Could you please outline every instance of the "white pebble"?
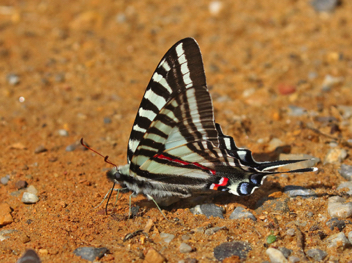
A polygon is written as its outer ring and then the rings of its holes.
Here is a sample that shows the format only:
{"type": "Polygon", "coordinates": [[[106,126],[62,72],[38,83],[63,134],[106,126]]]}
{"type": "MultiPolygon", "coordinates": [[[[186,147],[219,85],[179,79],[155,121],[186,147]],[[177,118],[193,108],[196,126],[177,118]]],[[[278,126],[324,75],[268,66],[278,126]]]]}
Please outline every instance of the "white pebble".
{"type": "Polygon", "coordinates": [[[272,248],[268,248],[266,251],[266,253],[269,257],[271,262],[274,263],[284,263],[288,262],[287,260],[282,253],[282,252],[276,249],[272,248]]]}
{"type": "Polygon", "coordinates": [[[27,187],[26,192],[36,195],[38,194],[38,190],[32,185],[31,185],[27,187]]]}
{"type": "Polygon", "coordinates": [[[39,198],[34,194],[26,192],[24,192],[22,198],[21,202],[28,204],[33,204],[38,202],[39,200],[39,198]]]}
{"type": "Polygon", "coordinates": [[[179,251],[182,253],[188,253],[192,251],[192,247],[185,243],[181,243],[180,248],[179,246],[179,251]]]}
{"type": "Polygon", "coordinates": [[[327,248],[336,247],[344,249],[347,247],[351,246],[351,244],[349,240],[348,240],[343,232],[339,232],[341,233],[335,234],[331,236],[327,239],[328,244],[327,248]]]}
{"type": "Polygon", "coordinates": [[[333,164],[339,163],[344,160],[347,156],[347,152],[345,149],[337,148],[332,148],[334,149],[330,149],[326,156],[325,155],[324,164],[332,163],[333,164]]]}
{"type": "Polygon", "coordinates": [[[346,199],[336,196],[334,197],[329,198],[328,205],[328,212],[331,217],[346,218],[352,216],[352,203],[344,203],[346,199]]]}

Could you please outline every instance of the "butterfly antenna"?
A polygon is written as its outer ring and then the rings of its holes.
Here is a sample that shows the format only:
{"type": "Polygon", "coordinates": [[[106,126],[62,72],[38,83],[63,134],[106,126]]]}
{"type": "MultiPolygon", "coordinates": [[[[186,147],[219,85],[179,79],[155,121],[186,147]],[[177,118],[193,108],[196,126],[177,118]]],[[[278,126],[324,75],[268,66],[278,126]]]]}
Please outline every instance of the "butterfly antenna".
{"type": "Polygon", "coordinates": [[[82,146],[83,146],[89,150],[92,151],[102,157],[103,157],[105,162],[114,166],[117,167],[117,165],[113,163],[109,160],[108,159],[109,156],[104,156],[95,150],[93,149],[89,146],[83,142],[83,138],[81,138],[80,142],[82,146]]]}

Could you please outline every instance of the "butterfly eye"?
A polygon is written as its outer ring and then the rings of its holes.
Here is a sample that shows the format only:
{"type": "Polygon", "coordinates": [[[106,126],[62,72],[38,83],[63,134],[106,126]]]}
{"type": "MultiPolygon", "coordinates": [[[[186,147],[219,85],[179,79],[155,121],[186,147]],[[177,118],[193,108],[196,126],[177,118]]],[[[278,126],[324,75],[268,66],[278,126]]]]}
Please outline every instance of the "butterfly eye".
{"type": "Polygon", "coordinates": [[[119,172],[116,168],[115,166],[114,168],[113,168],[106,173],[107,176],[110,181],[115,182],[116,179],[117,181],[121,178],[121,174],[119,172]]]}

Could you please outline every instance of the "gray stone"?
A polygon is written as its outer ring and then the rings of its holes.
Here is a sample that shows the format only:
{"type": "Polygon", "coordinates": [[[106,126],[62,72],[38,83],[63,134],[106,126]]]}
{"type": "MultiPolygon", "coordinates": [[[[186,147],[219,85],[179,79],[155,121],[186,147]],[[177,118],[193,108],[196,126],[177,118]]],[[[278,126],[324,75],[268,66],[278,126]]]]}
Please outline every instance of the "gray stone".
{"type": "Polygon", "coordinates": [[[301,261],[300,258],[299,258],[295,256],[290,256],[288,259],[290,263],[296,263],[301,261]]]}
{"type": "Polygon", "coordinates": [[[70,144],[72,145],[68,145],[65,149],[65,151],[69,152],[74,151],[77,147],[77,145],[75,144],[70,144]]]}
{"type": "Polygon", "coordinates": [[[337,188],[337,190],[344,189],[342,188],[347,188],[348,190],[346,192],[347,194],[352,195],[352,181],[347,181],[349,182],[342,182],[337,188]]]}
{"type": "Polygon", "coordinates": [[[284,263],[288,262],[287,260],[280,250],[272,248],[268,248],[266,251],[266,253],[269,257],[271,261],[271,263],[284,263]]]}
{"type": "Polygon", "coordinates": [[[289,110],[288,115],[291,116],[301,116],[307,113],[307,110],[301,107],[296,106],[292,105],[290,105],[288,106],[289,110]]]}
{"type": "Polygon", "coordinates": [[[335,227],[339,229],[339,231],[342,231],[346,226],[346,224],[344,220],[340,220],[337,218],[334,218],[330,219],[330,220],[326,222],[326,225],[332,230],[336,229],[335,228],[335,227]]]}
{"type": "Polygon", "coordinates": [[[34,151],[35,154],[39,154],[40,153],[45,152],[48,150],[44,147],[46,146],[41,145],[37,147],[34,151]]]}
{"type": "Polygon", "coordinates": [[[329,163],[333,164],[340,163],[347,157],[347,151],[344,149],[338,148],[334,148],[329,150],[324,159],[324,164],[329,164],[329,163]]]}
{"type": "Polygon", "coordinates": [[[351,230],[348,234],[348,239],[352,245],[352,232],[351,230]]]}
{"type": "Polygon", "coordinates": [[[290,236],[294,236],[295,234],[295,229],[293,228],[289,228],[288,230],[287,228],[286,234],[290,236]]]}
{"type": "Polygon", "coordinates": [[[193,208],[190,209],[191,212],[196,215],[202,214],[209,218],[212,216],[214,217],[218,217],[223,219],[223,210],[222,208],[217,206],[214,204],[201,204],[203,205],[198,205],[193,208]]]}
{"type": "Polygon", "coordinates": [[[338,196],[334,196],[334,197],[329,198],[328,203],[328,212],[331,217],[344,218],[346,218],[352,216],[352,203],[345,203],[346,200],[343,198],[338,196]]]}
{"type": "Polygon", "coordinates": [[[18,75],[14,73],[11,73],[6,76],[6,77],[9,84],[14,86],[15,85],[19,84],[20,82],[20,77],[18,75]]]}
{"type": "Polygon", "coordinates": [[[162,238],[165,243],[169,244],[175,237],[175,235],[167,233],[160,233],[160,237],[162,238]]]}
{"type": "Polygon", "coordinates": [[[226,258],[233,256],[237,256],[244,261],[247,257],[248,252],[252,250],[252,249],[249,243],[244,241],[235,241],[233,242],[225,242],[214,248],[214,256],[217,260],[221,261],[225,259],[226,258]]]}
{"type": "Polygon", "coordinates": [[[304,188],[305,187],[300,186],[288,185],[289,186],[285,186],[283,192],[290,196],[291,197],[295,197],[300,196],[304,198],[315,197],[317,196],[315,192],[313,190],[304,188]]]}
{"type": "Polygon", "coordinates": [[[261,214],[264,211],[272,211],[278,213],[285,213],[290,211],[288,206],[287,204],[289,200],[289,198],[281,199],[277,199],[271,198],[266,197],[259,200],[256,204],[256,208],[255,210],[257,214],[261,214]]]}
{"type": "Polygon", "coordinates": [[[307,251],[307,255],[312,258],[316,261],[321,261],[328,255],[325,251],[318,249],[311,249],[307,251]]]}
{"type": "Polygon", "coordinates": [[[104,124],[110,124],[112,122],[111,118],[107,117],[104,117],[104,124]]]}
{"type": "Polygon", "coordinates": [[[31,249],[29,249],[22,255],[23,256],[19,258],[16,263],[41,263],[41,261],[39,257],[35,251],[31,249]]]}
{"type": "Polygon", "coordinates": [[[76,249],[75,249],[73,253],[78,256],[86,260],[91,261],[93,262],[96,258],[100,258],[106,253],[109,251],[108,249],[104,247],[100,248],[88,247],[81,247],[76,249]]]}
{"type": "Polygon", "coordinates": [[[348,240],[343,232],[339,232],[341,233],[335,234],[333,235],[328,238],[327,239],[328,244],[327,246],[328,248],[335,247],[339,248],[344,249],[351,246],[351,244],[349,240],[348,240]]]}
{"type": "Polygon", "coordinates": [[[232,219],[244,219],[249,218],[255,221],[257,220],[255,216],[250,212],[241,207],[236,207],[234,211],[231,214],[229,218],[232,219]]]}
{"type": "Polygon", "coordinates": [[[279,247],[278,249],[280,250],[285,257],[286,258],[287,258],[291,255],[292,251],[293,250],[288,249],[285,247],[279,247]]]}
{"type": "Polygon", "coordinates": [[[5,240],[6,239],[10,237],[8,235],[18,231],[18,230],[11,229],[7,229],[5,230],[1,230],[0,233],[0,242],[5,240]]]}
{"type": "Polygon", "coordinates": [[[5,176],[0,179],[0,183],[4,185],[7,185],[8,181],[9,181],[10,177],[11,176],[7,175],[5,176]]]}
{"type": "Polygon", "coordinates": [[[181,243],[179,247],[179,251],[182,253],[188,253],[192,251],[193,250],[192,247],[185,243],[181,243]]]}
{"type": "Polygon", "coordinates": [[[346,179],[346,180],[351,181],[352,181],[352,166],[344,164],[343,163],[340,167],[339,171],[340,175],[346,179]]]}
{"type": "Polygon", "coordinates": [[[38,202],[39,201],[39,197],[38,199],[37,195],[31,193],[25,192],[24,191],[21,201],[22,202],[26,204],[33,204],[38,202]]]}
{"type": "Polygon", "coordinates": [[[58,132],[59,135],[63,137],[67,137],[69,135],[68,131],[67,131],[64,129],[59,129],[58,132]]]}
{"type": "Polygon", "coordinates": [[[219,231],[223,229],[227,229],[226,226],[222,226],[224,227],[213,227],[206,230],[205,229],[205,234],[208,235],[212,235],[219,231]]]}
{"type": "MultiPolygon", "coordinates": [[[[312,2],[311,0],[311,5],[312,5],[315,11],[320,12],[333,12],[338,5],[339,4],[339,0],[313,0],[312,2]]],[[[328,76],[330,76],[329,74],[328,76]]]]}

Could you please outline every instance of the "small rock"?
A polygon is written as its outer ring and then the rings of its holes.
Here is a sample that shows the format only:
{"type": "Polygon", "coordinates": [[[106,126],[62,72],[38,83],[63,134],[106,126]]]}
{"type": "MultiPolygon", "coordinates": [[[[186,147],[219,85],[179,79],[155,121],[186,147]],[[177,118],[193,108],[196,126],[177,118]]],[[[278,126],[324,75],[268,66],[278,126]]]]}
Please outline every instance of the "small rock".
{"type": "MultiPolygon", "coordinates": [[[[335,77],[330,75],[326,75],[323,81],[322,86],[322,90],[324,91],[328,91],[332,88],[340,84],[344,81],[344,78],[342,77],[335,77]]],[[[330,1],[328,0],[323,0],[325,1],[330,1]]]]}
{"type": "Polygon", "coordinates": [[[344,164],[342,164],[339,170],[340,175],[346,179],[347,180],[352,181],[352,166],[344,164]]]}
{"type": "Polygon", "coordinates": [[[294,236],[295,234],[295,229],[293,228],[289,228],[288,230],[287,228],[286,234],[290,236],[294,236]]]}
{"type": "Polygon", "coordinates": [[[213,227],[206,230],[205,231],[204,233],[207,235],[212,235],[219,231],[223,229],[227,229],[226,226],[222,226],[224,227],[213,227]]]}
{"type": "Polygon", "coordinates": [[[216,16],[218,15],[223,8],[223,3],[220,1],[211,1],[209,4],[208,8],[211,15],[216,16]]]}
{"type": "Polygon", "coordinates": [[[299,258],[295,256],[290,256],[288,259],[290,263],[297,263],[301,261],[300,258],[299,258]]]}
{"type": "Polygon", "coordinates": [[[37,189],[32,185],[31,185],[27,187],[26,192],[31,193],[35,195],[39,194],[38,193],[37,189]]]}
{"type": "Polygon", "coordinates": [[[269,143],[268,148],[267,146],[267,151],[271,152],[272,151],[273,151],[278,147],[283,145],[284,144],[281,140],[277,138],[273,138],[269,143]]]}
{"type": "Polygon", "coordinates": [[[328,248],[335,247],[343,249],[347,248],[347,247],[351,246],[351,244],[349,240],[348,240],[343,232],[339,232],[341,233],[335,234],[331,236],[327,239],[328,244],[327,246],[328,248]]]}
{"type": "Polygon", "coordinates": [[[63,137],[67,137],[69,135],[68,131],[67,131],[64,129],[59,129],[58,132],[59,135],[63,137]]]}
{"type": "Polygon", "coordinates": [[[35,251],[31,249],[27,250],[26,251],[21,257],[20,257],[16,263],[41,263],[41,261],[39,257],[35,251]]]}
{"type": "Polygon", "coordinates": [[[232,219],[244,219],[249,218],[253,220],[253,221],[257,221],[256,217],[250,212],[245,209],[241,207],[236,207],[234,211],[231,214],[229,218],[232,219]]]}
{"type": "Polygon", "coordinates": [[[25,192],[24,191],[22,198],[22,200],[21,201],[26,204],[33,204],[38,202],[39,201],[39,197],[38,199],[37,195],[31,193],[25,192]]]}
{"type": "Polygon", "coordinates": [[[147,253],[144,260],[144,263],[163,263],[166,259],[166,258],[153,248],[150,248],[147,253]]]}
{"type": "Polygon", "coordinates": [[[191,212],[196,215],[202,214],[209,218],[212,216],[214,217],[218,217],[222,219],[224,219],[223,214],[223,210],[222,208],[217,206],[214,204],[201,204],[203,205],[198,205],[193,208],[190,209],[191,212]]]}
{"type": "Polygon", "coordinates": [[[332,230],[336,229],[334,228],[337,227],[341,232],[346,226],[346,224],[344,220],[340,220],[337,218],[334,218],[330,219],[330,220],[326,222],[326,225],[332,230]]]}
{"type": "Polygon", "coordinates": [[[43,145],[41,145],[37,147],[34,152],[36,154],[44,152],[48,151],[47,150],[43,145]]]}
{"type": "Polygon", "coordinates": [[[276,249],[272,248],[268,248],[266,251],[266,253],[269,257],[272,263],[284,263],[288,262],[287,260],[282,253],[282,252],[276,249]]]}
{"type": "Polygon", "coordinates": [[[289,110],[288,115],[291,116],[297,116],[295,117],[301,116],[307,113],[307,110],[301,107],[296,106],[292,105],[290,105],[288,106],[289,110]]]}
{"type": "Polygon", "coordinates": [[[96,258],[100,259],[103,255],[109,251],[108,249],[104,247],[100,248],[90,247],[81,247],[76,249],[75,249],[73,253],[78,256],[86,260],[91,261],[93,262],[96,258]]]}
{"type": "Polygon", "coordinates": [[[28,183],[27,182],[23,180],[20,180],[16,182],[15,185],[17,189],[22,189],[27,187],[28,183]]]}
{"type": "Polygon", "coordinates": [[[344,218],[346,218],[352,216],[352,204],[351,202],[347,203],[343,203],[346,201],[344,198],[336,196],[329,198],[328,205],[328,212],[331,217],[344,218]]]}
{"type": "Polygon", "coordinates": [[[179,251],[182,253],[188,253],[192,251],[193,250],[192,247],[185,243],[181,243],[179,247],[179,251]]]}
{"type": "Polygon", "coordinates": [[[10,213],[8,213],[4,215],[0,215],[0,226],[2,226],[10,224],[13,222],[13,219],[10,213]]]}
{"type": "Polygon", "coordinates": [[[120,13],[116,15],[115,20],[117,23],[124,23],[126,20],[126,15],[124,13],[120,13]]]}
{"type": "Polygon", "coordinates": [[[347,181],[349,182],[343,182],[337,187],[337,191],[338,190],[346,188],[348,189],[346,193],[350,195],[352,195],[352,181],[347,181]]]}
{"type": "Polygon", "coordinates": [[[110,124],[112,122],[111,118],[107,117],[105,117],[104,120],[104,124],[110,124]]]}
{"type": "Polygon", "coordinates": [[[344,120],[349,120],[347,119],[351,118],[352,114],[352,106],[340,105],[338,105],[337,108],[341,113],[344,120]]]}
{"type": "Polygon", "coordinates": [[[307,255],[312,258],[316,261],[320,261],[319,262],[323,260],[328,254],[324,251],[319,249],[311,249],[307,251],[307,255]]]}
{"type": "Polygon", "coordinates": [[[162,238],[165,243],[169,244],[175,237],[175,235],[166,233],[160,233],[160,237],[162,238]]]}
{"type": "Polygon", "coordinates": [[[77,147],[77,145],[75,144],[70,144],[72,145],[68,145],[65,149],[65,151],[69,152],[74,151],[77,147]]]}
{"type": "Polygon", "coordinates": [[[332,163],[333,164],[339,163],[344,160],[347,156],[347,152],[345,149],[337,148],[332,148],[334,149],[330,149],[325,157],[324,162],[324,164],[332,163]]]}
{"type": "Polygon", "coordinates": [[[291,197],[295,197],[300,196],[304,198],[315,197],[317,196],[315,192],[313,190],[304,188],[305,187],[290,185],[286,186],[285,185],[283,192],[290,196],[291,197]]]}
{"type": "Polygon", "coordinates": [[[351,230],[348,234],[348,239],[352,245],[352,232],[351,230]]]}
{"type": "Polygon", "coordinates": [[[320,159],[310,155],[304,154],[289,154],[281,153],[279,156],[279,160],[306,160],[301,162],[290,164],[285,166],[285,169],[289,170],[300,169],[310,167],[316,166],[315,165],[320,162],[320,159]]]}
{"type": "Polygon", "coordinates": [[[278,85],[278,90],[280,94],[284,95],[288,95],[294,93],[296,91],[296,87],[293,85],[291,85],[282,83],[278,85]]]}
{"type": "Polygon", "coordinates": [[[293,251],[284,247],[280,247],[278,248],[284,256],[286,258],[288,258],[291,254],[292,252],[293,251]]]}
{"type": "MultiPolygon", "coordinates": [[[[315,11],[320,12],[333,12],[338,5],[339,5],[340,1],[341,0],[313,0],[312,2],[311,0],[311,5],[312,5],[315,11]]],[[[328,76],[330,76],[329,74],[328,76]]]]}
{"type": "Polygon", "coordinates": [[[20,78],[17,74],[11,73],[6,76],[6,77],[9,84],[14,86],[15,85],[19,84],[20,82],[20,78]]]}
{"type": "Polygon", "coordinates": [[[11,176],[7,175],[5,176],[0,179],[0,183],[4,185],[7,185],[8,181],[9,181],[10,177],[11,176]]]}
{"type": "Polygon", "coordinates": [[[130,218],[133,218],[137,216],[139,211],[140,207],[136,205],[136,206],[131,207],[131,213],[130,218]]]}
{"type": "Polygon", "coordinates": [[[65,80],[65,74],[63,73],[56,73],[54,78],[56,82],[64,82],[65,80]]]}
{"type": "Polygon", "coordinates": [[[249,243],[242,241],[235,241],[233,242],[225,242],[214,248],[214,256],[217,260],[221,261],[229,257],[233,256],[237,256],[244,261],[247,257],[248,252],[252,250],[252,249],[249,243]]]}
{"type": "Polygon", "coordinates": [[[1,230],[0,233],[0,242],[10,237],[6,236],[9,234],[15,233],[13,232],[17,232],[17,230],[9,229],[7,230],[1,230]]]}
{"type": "Polygon", "coordinates": [[[281,199],[275,199],[270,197],[266,197],[259,200],[258,201],[255,206],[256,207],[255,210],[257,214],[261,214],[264,211],[272,211],[278,213],[285,213],[290,211],[288,205],[289,198],[281,199]]]}

